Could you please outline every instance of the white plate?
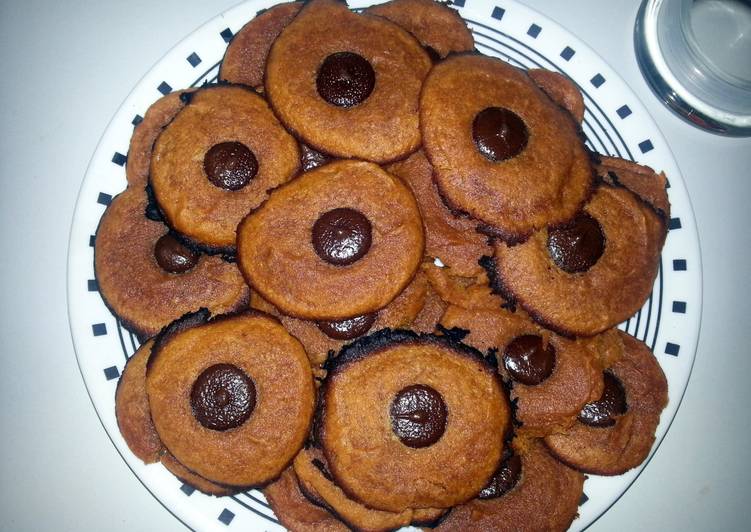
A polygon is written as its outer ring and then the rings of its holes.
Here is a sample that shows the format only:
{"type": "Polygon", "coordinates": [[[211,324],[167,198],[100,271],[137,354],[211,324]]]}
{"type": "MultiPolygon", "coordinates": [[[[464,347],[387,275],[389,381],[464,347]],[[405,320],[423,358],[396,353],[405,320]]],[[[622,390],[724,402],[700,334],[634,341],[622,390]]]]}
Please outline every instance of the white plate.
{"type": "MultiPolygon", "coordinates": [[[[462,16],[469,21],[481,53],[499,56],[520,67],[541,67],[565,73],[580,86],[586,105],[584,132],[595,151],[632,159],[667,173],[670,182],[669,195],[672,206],[671,228],[662,254],[661,267],[651,296],[641,311],[620,327],[646,342],[653,349],[669,382],[669,402],[657,431],[657,446],[667,432],[687,385],[695,353],[701,314],[701,262],[694,217],[680,172],[664,138],[642,104],[614,70],[582,42],[555,23],[524,5],[508,0],[496,4],[470,0],[454,0],[462,16]]],[[[131,454],[119,432],[114,415],[114,396],[117,379],[126,361],[139,344],[104,306],[94,280],[92,242],[100,217],[111,198],[126,187],[124,162],[133,128],[150,104],[166,92],[215,80],[228,39],[261,9],[275,4],[274,0],[250,0],[213,19],[178,44],[144,76],[114,116],[95,151],[80,190],[71,232],[68,263],[68,300],[70,324],[80,369],[99,418],[121,455],[150,492],[186,525],[197,530],[282,530],[259,492],[253,491],[231,497],[217,498],[206,496],[185,486],[158,464],[145,466],[131,454]]],[[[573,529],[583,529],[593,522],[621,496],[639,474],[643,466],[618,477],[589,477],[584,486],[584,494],[573,529]]],[[[353,8],[364,7],[372,2],[358,0],[350,3],[353,8]]]]}

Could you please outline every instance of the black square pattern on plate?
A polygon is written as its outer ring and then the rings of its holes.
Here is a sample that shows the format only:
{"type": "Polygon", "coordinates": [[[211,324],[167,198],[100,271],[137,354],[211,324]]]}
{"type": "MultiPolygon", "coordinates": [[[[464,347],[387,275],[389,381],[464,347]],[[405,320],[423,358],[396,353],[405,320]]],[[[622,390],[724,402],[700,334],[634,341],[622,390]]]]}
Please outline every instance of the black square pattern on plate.
{"type": "Polygon", "coordinates": [[[94,279],[90,279],[87,283],[88,290],[89,292],[93,292],[98,291],[98,284],[96,280],[94,279]]]}
{"type": "Polygon", "coordinates": [[[188,496],[192,495],[195,491],[194,487],[184,483],[180,488],[181,491],[188,496]]]}
{"type": "Polygon", "coordinates": [[[591,83],[595,88],[599,88],[601,85],[605,83],[605,79],[602,75],[598,73],[590,80],[591,83]]]}
{"type": "Polygon", "coordinates": [[[98,203],[105,206],[111,205],[110,204],[112,200],[112,196],[108,194],[100,192],[97,198],[97,203],[98,203]]]}
{"type": "Polygon", "coordinates": [[[133,126],[137,126],[138,125],[143,121],[143,117],[141,115],[137,114],[136,114],[132,120],[131,122],[133,126]]]}
{"type": "Polygon", "coordinates": [[[671,218],[668,226],[669,230],[676,230],[681,228],[682,227],[680,218],[671,218]]]}
{"type": "Polygon", "coordinates": [[[112,158],[112,162],[120,166],[124,166],[126,164],[127,160],[127,156],[122,154],[118,152],[115,152],[112,158]]]}
{"type": "Polygon", "coordinates": [[[502,20],[503,17],[505,13],[505,9],[496,6],[493,10],[491,16],[493,18],[497,20],[502,20]]]}
{"type": "Polygon", "coordinates": [[[168,94],[172,92],[172,87],[166,82],[164,81],[160,83],[160,84],[157,88],[157,89],[161,94],[166,96],[168,94]]]}
{"type": "Polygon", "coordinates": [[[540,33],[542,28],[539,26],[533,23],[529,28],[527,32],[527,34],[533,38],[537,38],[537,37],[540,33]]]}
{"type": "Polygon", "coordinates": [[[574,50],[568,46],[567,46],[561,51],[560,55],[564,60],[569,61],[575,54],[575,50],[574,50]]]}
{"type": "Polygon", "coordinates": [[[652,140],[647,139],[639,143],[638,146],[640,150],[643,154],[648,152],[652,150],[654,147],[651,141],[652,140]]]}
{"type": "Polygon", "coordinates": [[[92,332],[94,336],[102,336],[107,334],[106,324],[102,323],[92,324],[92,332]]]}
{"type": "Polygon", "coordinates": [[[120,376],[119,371],[116,366],[113,366],[103,369],[105,377],[108,381],[116,379],[120,376]]]}
{"type": "Polygon", "coordinates": [[[229,510],[225,508],[218,517],[219,521],[226,525],[229,525],[233,519],[235,515],[234,513],[229,510]]]}
{"type": "Polygon", "coordinates": [[[90,235],[89,240],[89,246],[94,248],[96,240],[96,235],[90,235]]]}
{"type": "Polygon", "coordinates": [[[673,262],[673,270],[676,271],[686,271],[687,269],[687,261],[684,259],[674,259],[673,262]]]}
{"type": "Polygon", "coordinates": [[[627,105],[622,105],[624,106],[619,107],[616,112],[621,119],[624,119],[633,113],[627,105]]]}
{"type": "Polygon", "coordinates": [[[678,356],[680,348],[680,346],[676,344],[667,341],[665,349],[665,353],[672,356],[678,356]]]}
{"type": "Polygon", "coordinates": [[[586,503],[589,499],[586,493],[582,493],[582,494],[579,501],[579,506],[580,506],[586,503]]]}
{"type": "Polygon", "coordinates": [[[672,306],[672,312],[677,313],[685,314],[686,312],[686,302],[680,301],[673,301],[672,306]]]}
{"type": "Polygon", "coordinates": [[[465,0],[453,0],[451,3],[456,6],[460,7],[464,7],[465,5],[465,0]]]}
{"type": "Polygon", "coordinates": [[[232,39],[233,35],[232,31],[228,28],[226,28],[220,32],[220,34],[223,39],[226,43],[229,43],[232,39]]]}
{"type": "Polygon", "coordinates": [[[201,58],[194,52],[193,52],[186,58],[189,63],[192,67],[195,67],[202,62],[201,58]]]}

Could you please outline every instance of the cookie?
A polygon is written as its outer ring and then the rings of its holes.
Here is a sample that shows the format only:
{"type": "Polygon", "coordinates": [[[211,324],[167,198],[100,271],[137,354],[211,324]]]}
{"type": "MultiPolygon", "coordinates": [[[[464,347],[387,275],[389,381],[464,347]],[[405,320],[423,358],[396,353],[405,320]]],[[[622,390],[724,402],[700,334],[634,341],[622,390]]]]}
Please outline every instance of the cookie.
{"type": "Polygon", "coordinates": [[[560,73],[538,68],[538,69],[528,69],[528,75],[547,96],[557,104],[568,112],[575,121],[580,125],[583,121],[585,107],[582,94],[575,83],[571,79],[560,73]]]}
{"type": "Polygon", "coordinates": [[[170,453],[165,451],[160,458],[161,464],[176,477],[182,482],[192,487],[205,494],[219,497],[231,495],[239,492],[243,488],[237,487],[231,487],[214,483],[204,478],[190,470],[181,463],[170,453]]]}
{"type": "Polygon", "coordinates": [[[147,369],[146,386],[153,422],[165,447],[188,469],[213,482],[233,487],[243,487],[261,485],[277,477],[300,449],[308,433],[314,404],[314,390],[310,366],[303,347],[273,318],[257,312],[218,317],[207,322],[209,312],[201,311],[174,322],[157,337],[147,369]]]}
{"type": "Polygon", "coordinates": [[[535,230],[550,224],[561,223],[573,217],[590,193],[593,175],[586,149],[577,134],[576,126],[567,113],[550,100],[525,73],[497,59],[475,54],[458,54],[436,64],[425,81],[420,99],[420,124],[425,152],[434,168],[434,179],[442,197],[453,210],[461,211],[482,222],[487,233],[510,242],[522,241],[535,230]]]}
{"type": "Polygon", "coordinates": [[[433,169],[422,151],[418,151],[405,160],[391,165],[387,168],[389,172],[403,179],[410,187],[416,198],[425,230],[425,246],[427,255],[432,258],[437,258],[448,267],[453,275],[471,277],[483,272],[478,263],[480,256],[492,254],[492,248],[488,245],[487,237],[476,231],[477,222],[468,218],[453,214],[446,206],[441,199],[433,179],[433,169]]]}
{"type": "Polygon", "coordinates": [[[333,0],[311,0],[273,43],[267,62],[265,77],[265,93],[280,120],[305,143],[322,152],[344,158],[357,158],[382,163],[401,158],[416,150],[420,143],[417,106],[422,82],[431,66],[431,60],[418,41],[405,30],[383,18],[351,12],[344,3],[333,0]]]}
{"type": "Polygon", "coordinates": [[[96,279],[101,296],[112,312],[118,316],[125,327],[132,331],[142,340],[154,336],[166,325],[186,313],[205,306],[215,313],[233,312],[246,307],[250,292],[236,265],[226,262],[220,258],[202,255],[180,243],[162,223],[150,220],[144,214],[148,205],[147,196],[143,189],[129,188],[113,199],[102,217],[96,234],[94,256],[96,279]]]}
{"type": "Polygon", "coordinates": [[[266,60],[270,49],[273,42],[281,32],[294,18],[302,8],[303,2],[290,2],[276,5],[266,10],[259,11],[257,15],[247,23],[234,35],[225,52],[219,71],[219,79],[225,82],[246,85],[252,87],[262,86],[266,60]]]}
{"type": "Polygon", "coordinates": [[[482,274],[475,277],[463,277],[451,275],[450,269],[439,267],[431,263],[422,265],[422,271],[426,274],[432,288],[447,305],[455,305],[463,308],[474,309],[486,308],[494,310],[506,305],[504,299],[495,292],[486,274],[482,274]]]}
{"type": "Polygon", "coordinates": [[[414,197],[404,183],[372,163],[352,161],[337,161],[316,169],[275,190],[261,207],[246,217],[238,228],[237,257],[239,267],[254,289],[286,315],[312,320],[339,320],[371,313],[385,307],[402,291],[415,275],[423,256],[424,240],[421,220],[414,197]]]}
{"type": "Polygon", "coordinates": [[[331,352],[336,353],[347,343],[370,332],[386,328],[409,327],[424,307],[427,293],[427,280],[424,274],[418,272],[414,279],[394,300],[381,310],[373,313],[337,321],[312,321],[295,318],[282,314],[272,305],[255,293],[251,301],[252,307],[277,317],[287,330],[303,344],[312,364],[317,365],[323,364],[331,352]]]}
{"type": "Polygon", "coordinates": [[[435,530],[440,532],[467,531],[480,532],[515,531],[563,531],[568,529],[577,514],[578,506],[583,491],[584,475],[562,464],[553,458],[538,440],[530,440],[523,443],[514,442],[514,455],[508,458],[490,485],[481,492],[481,497],[453,509],[435,530]]]}
{"type": "Polygon", "coordinates": [[[626,188],[635,194],[643,201],[652,206],[660,217],[664,219],[670,219],[670,206],[667,194],[667,180],[664,173],[656,173],[652,168],[617,157],[599,156],[600,162],[596,167],[596,172],[599,178],[609,184],[626,188]]]}
{"type": "Polygon", "coordinates": [[[449,53],[470,51],[474,50],[474,39],[471,32],[462,18],[450,5],[430,0],[394,0],[365,9],[365,13],[383,17],[395,23],[409,32],[417,38],[423,46],[440,59],[445,58],[449,53]]]}
{"type": "Polygon", "coordinates": [[[289,530],[295,532],[348,532],[350,529],[325,509],[309,501],[301,491],[293,467],[288,467],[279,478],[264,488],[263,493],[282,525],[289,530]]]}
{"type": "Polygon", "coordinates": [[[494,247],[497,272],[505,290],[536,320],[561,334],[591,336],[613,327],[633,315],[648,297],[658,270],[660,253],[666,234],[666,221],[650,206],[625,188],[602,184],[580,214],[570,222],[539,231],[523,244],[511,246],[499,241],[494,247]]]}
{"type": "Polygon", "coordinates": [[[447,508],[472,498],[488,480],[500,462],[504,432],[509,423],[509,407],[500,382],[493,367],[486,363],[479,352],[445,337],[417,334],[409,331],[385,329],[346,346],[332,362],[321,392],[320,417],[316,437],[324,452],[334,481],[350,497],[371,508],[398,513],[411,508],[447,508]]]}
{"type": "Polygon", "coordinates": [[[579,470],[600,475],[619,475],[641,464],[647,457],[655,439],[655,433],[661,413],[668,401],[666,377],[649,348],[642,342],[619,330],[624,346],[624,355],[605,371],[605,388],[601,397],[596,401],[585,406],[574,425],[565,433],[551,435],[545,438],[545,444],[558,459],[579,470]]]}
{"type": "Polygon", "coordinates": [[[524,316],[501,309],[466,309],[451,305],[441,319],[441,324],[448,329],[459,328],[469,332],[463,341],[484,352],[493,351],[496,355],[500,372],[510,384],[510,397],[515,405],[515,419],[520,425],[517,430],[527,436],[542,436],[564,430],[571,426],[584,405],[598,398],[603,390],[602,368],[597,360],[584,345],[584,341],[575,342],[551,333],[524,316]]]}
{"type": "Polygon", "coordinates": [[[432,333],[436,331],[436,327],[447,306],[446,304],[428,283],[425,301],[423,307],[414,320],[409,328],[415,332],[428,333],[432,333]]]}
{"type": "Polygon", "coordinates": [[[408,509],[398,513],[388,512],[371,509],[349,498],[333,481],[328,470],[325,457],[322,452],[314,447],[310,447],[301,451],[294,460],[294,469],[302,490],[308,498],[312,498],[323,506],[329,508],[351,528],[359,531],[378,532],[397,529],[403,526],[425,524],[432,523],[442,515],[446,510],[430,509],[408,509]]]}
{"type": "Polygon", "coordinates": [[[167,224],[195,245],[211,252],[234,253],[237,223],[265,200],[269,190],[287,181],[297,173],[300,165],[300,152],[297,143],[279,123],[262,97],[245,87],[228,86],[207,86],[192,94],[189,102],[160,134],[155,143],[150,166],[150,182],[154,195],[167,224]]]}

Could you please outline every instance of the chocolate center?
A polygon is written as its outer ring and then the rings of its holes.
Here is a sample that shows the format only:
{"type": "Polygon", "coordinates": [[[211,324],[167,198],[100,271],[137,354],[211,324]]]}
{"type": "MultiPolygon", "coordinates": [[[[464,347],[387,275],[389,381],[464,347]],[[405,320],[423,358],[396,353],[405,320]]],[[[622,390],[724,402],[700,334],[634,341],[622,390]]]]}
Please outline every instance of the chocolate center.
{"type": "Polygon", "coordinates": [[[328,56],[323,62],[317,74],[316,85],[318,93],[325,101],[336,106],[348,108],[358,105],[367,99],[375,86],[375,73],[369,62],[360,55],[350,52],[338,52],[328,56]]]}
{"type": "Polygon", "coordinates": [[[339,340],[348,340],[356,338],[365,334],[371,328],[377,317],[376,312],[338,321],[321,321],[317,322],[318,328],[325,334],[331,338],[339,340]]]}
{"type": "Polygon", "coordinates": [[[231,364],[221,363],[210,367],[203,371],[196,380],[192,388],[190,400],[194,416],[201,425],[212,430],[223,431],[240,426],[249,418],[256,404],[256,391],[253,383],[243,370],[231,364]]]}
{"type": "Polygon", "coordinates": [[[242,143],[233,141],[220,143],[213,146],[205,153],[203,164],[205,173],[210,182],[217,187],[232,191],[238,190],[246,186],[257,173],[259,167],[257,159],[251,150],[242,143]]]}
{"type": "Polygon", "coordinates": [[[520,117],[508,109],[495,107],[485,109],[477,114],[472,125],[472,133],[475,144],[480,153],[488,159],[494,162],[504,161],[517,155],[526,147],[529,135],[526,125],[520,117]]]}
{"type": "Polygon", "coordinates": [[[504,354],[504,365],[513,380],[528,385],[538,385],[551,375],[555,364],[555,350],[551,344],[544,348],[542,338],[535,335],[524,335],[516,338],[506,346],[504,354]]]}
{"type": "Polygon", "coordinates": [[[522,465],[520,457],[515,454],[511,454],[505,458],[498,469],[478,495],[479,499],[488,499],[500,497],[515,487],[521,475],[522,465]]]}
{"type": "Polygon", "coordinates": [[[620,381],[613,375],[609,372],[604,372],[604,388],[602,396],[598,401],[586,404],[582,409],[578,417],[579,421],[587,425],[595,427],[609,427],[615,425],[615,417],[626,413],[627,407],[625,391],[620,381]]]}
{"type": "Polygon", "coordinates": [[[154,247],[154,255],[157,262],[161,268],[170,273],[183,273],[194,267],[197,263],[199,258],[199,254],[190,249],[177,240],[173,235],[167,233],[157,240],[154,247]]]}
{"type": "Polygon", "coordinates": [[[589,270],[599,259],[604,251],[605,241],[603,233],[599,223],[589,215],[582,213],[569,223],[548,230],[548,251],[553,261],[559,268],[568,273],[579,273],[589,270]]]}
{"type": "Polygon", "coordinates": [[[372,228],[368,219],[361,212],[348,208],[338,208],[322,214],[315,223],[312,230],[312,243],[316,252],[320,258],[329,263],[338,266],[349,265],[363,257],[368,251],[372,242],[372,228]]]}
{"type": "Polygon", "coordinates": [[[437,391],[427,385],[410,385],[398,392],[391,405],[390,412],[392,430],[404,445],[414,448],[421,448],[429,446],[437,442],[443,434],[446,427],[448,412],[442,397],[437,391]]]}

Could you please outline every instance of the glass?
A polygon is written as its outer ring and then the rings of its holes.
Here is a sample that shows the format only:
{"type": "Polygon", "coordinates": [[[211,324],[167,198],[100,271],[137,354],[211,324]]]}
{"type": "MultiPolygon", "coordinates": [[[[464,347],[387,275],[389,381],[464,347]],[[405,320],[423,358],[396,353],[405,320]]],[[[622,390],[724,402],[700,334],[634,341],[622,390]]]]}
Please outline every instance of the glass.
{"type": "Polygon", "coordinates": [[[693,125],[715,133],[734,136],[751,136],[751,0],[644,0],[637,16],[634,38],[637,59],[642,72],[655,94],[671,109],[693,125]]]}

